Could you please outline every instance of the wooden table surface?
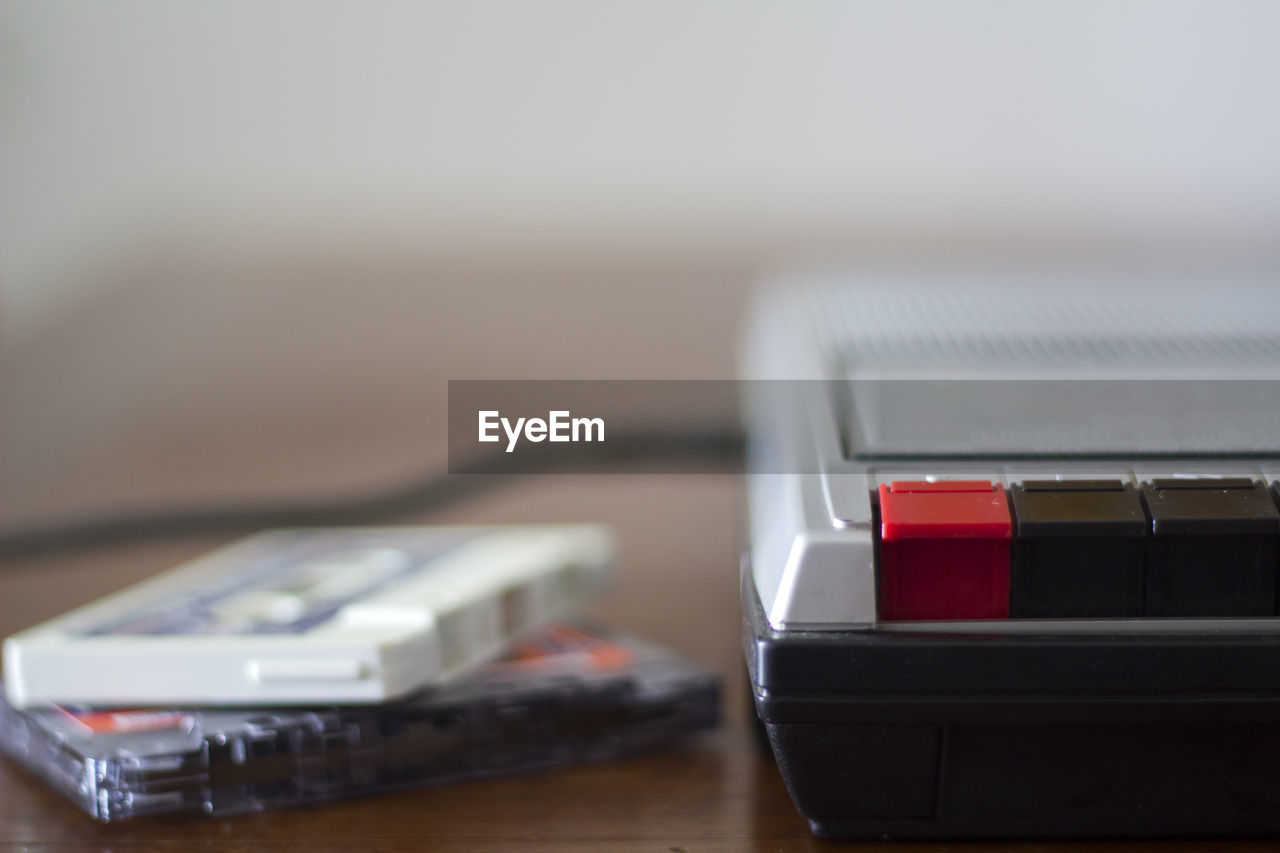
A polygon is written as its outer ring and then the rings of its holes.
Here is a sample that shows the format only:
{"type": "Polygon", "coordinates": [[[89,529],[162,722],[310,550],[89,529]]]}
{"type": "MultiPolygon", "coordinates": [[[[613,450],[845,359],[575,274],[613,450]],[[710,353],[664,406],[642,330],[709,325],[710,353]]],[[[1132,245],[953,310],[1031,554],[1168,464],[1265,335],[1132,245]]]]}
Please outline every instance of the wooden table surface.
{"type": "MultiPolygon", "coordinates": [[[[601,295],[590,272],[577,272],[531,292],[504,284],[498,274],[462,285],[367,285],[357,295],[341,287],[278,294],[136,289],[0,363],[6,429],[0,432],[0,503],[6,524],[18,524],[54,513],[194,500],[347,491],[443,461],[440,404],[445,377],[584,376],[579,356],[589,351],[596,377],[720,377],[732,375],[732,343],[744,286],[736,274],[637,275],[601,295]],[[565,317],[590,317],[590,324],[566,331],[565,317]]],[[[737,562],[742,536],[742,481],[733,475],[597,475],[528,478],[426,515],[396,521],[464,522],[603,521],[618,528],[622,548],[617,582],[591,613],[603,622],[664,643],[723,675],[723,726],[656,752],[620,760],[229,818],[184,817],[97,824],[12,762],[0,760],[0,850],[304,849],[321,850],[809,850],[838,846],[814,839],[792,805],[772,760],[757,750],[748,724],[739,638],[737,562]]],[[[0,634],[8,634],[217,546],[225,539],[197,538],[139,544],[11,561],[0,568],[0,634]]],[[[1273,849],[1272,844],[1103,844],[1100,848],[1273,849]]],[[[1077,844],[1038,844],[1033,849],[1074,850],[1077,844]]],[[[964,849],[1009,849],[1004,845],[963,845],[964,849]]],[[[900,852],[926,847],[881,845],[900,852]]]]}

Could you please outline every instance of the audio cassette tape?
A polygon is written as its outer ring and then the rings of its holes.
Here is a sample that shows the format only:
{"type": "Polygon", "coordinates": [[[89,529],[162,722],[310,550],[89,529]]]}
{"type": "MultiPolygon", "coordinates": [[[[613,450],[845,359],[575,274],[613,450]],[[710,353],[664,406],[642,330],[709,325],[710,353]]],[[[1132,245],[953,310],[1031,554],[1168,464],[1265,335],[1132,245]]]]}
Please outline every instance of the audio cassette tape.
{"type": "Polygon", "coordinates": [[[659,746],[716,724],[719,712],[719,681],[715,674],[648,642],[590,627],[560,622],[515,645],[507,655],[448,685],[383,705],[239,708],[164,707],[139,709],[49,705],[18,711],[0,701],[0,748],[92,816],[104,822],[167,813],[223,815],[317,802],[411,786],[457,781],[583,761],[603,760],[659,746]]]}
{"type": "Polygon", "coordinates": [[[256,705],[380,702],[449,680],[502,653],[512,641],[576,610],[605,579],[613,558],[612,538],[605,528],[589,525],[297,529],[274,531],[254,536],[6,639],[4,647],[6,698],[16,708],[44,702],[131,705],[190,703],[205,705],[256,705]]]}

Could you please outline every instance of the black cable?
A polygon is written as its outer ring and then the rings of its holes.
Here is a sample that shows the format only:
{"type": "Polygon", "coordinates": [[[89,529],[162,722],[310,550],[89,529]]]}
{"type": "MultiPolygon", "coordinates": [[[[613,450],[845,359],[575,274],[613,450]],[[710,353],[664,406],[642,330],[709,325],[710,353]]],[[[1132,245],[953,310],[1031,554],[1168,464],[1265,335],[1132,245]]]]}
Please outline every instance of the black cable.
{"type": "MultiPolygon", "coordinates": [[[[416,512],[427,511],[509,482],[518,477],[546,473],[535,460],[522,467],[519,458],[490,455],[462,468],[465,473],[448,474],[436,472],[389,488],[354,497],[327,500],[213,504],[189,507],[144,509],[117,513],[58,519],[26,527],[0,531],[0,560],[19,558],[147,540],[207,535],[242,534],[272,527],[315,526],[363,524],[416,512]]],[[[743,436],[739,431],[710,429],[705,431],[670,431],[654,430],[611,436],[608,441],[595,446],[577,462],[570,456],[556,459],[555,473],[596,473],[616,470],[643,462],[682,463],[692,472],[741,471],[743,436]]]]}

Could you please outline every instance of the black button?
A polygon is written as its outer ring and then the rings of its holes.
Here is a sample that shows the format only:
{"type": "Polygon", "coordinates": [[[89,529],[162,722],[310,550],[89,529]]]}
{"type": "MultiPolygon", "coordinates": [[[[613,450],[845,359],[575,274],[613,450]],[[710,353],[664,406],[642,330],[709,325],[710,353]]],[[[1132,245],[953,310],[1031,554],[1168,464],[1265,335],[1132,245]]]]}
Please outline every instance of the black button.
{"type": "Polygon", "coordinates": [[[1280,544],[1280,513],[1263,485],[1247,478],[1221,478],[1217,479],[1158,479],[1142,485],[1142,496],[1152,520],[1152,537],[1148,547],[1145,587],[1145,609],[1148,616],[1269,616],[1275,613],[1277,549],[1280,544]]]}
{"type": "Polygon", "coordinates": [[[1137,492],[1119,480],[1087,480],[1079,481],[1028,481],[1013,485],[1011,492],[1016,534],[1011,575],[1010,616],[1026,618],[1137,617],[1143,613],[1143,574],[1144,540],[1149,521],[1137,492]]]}

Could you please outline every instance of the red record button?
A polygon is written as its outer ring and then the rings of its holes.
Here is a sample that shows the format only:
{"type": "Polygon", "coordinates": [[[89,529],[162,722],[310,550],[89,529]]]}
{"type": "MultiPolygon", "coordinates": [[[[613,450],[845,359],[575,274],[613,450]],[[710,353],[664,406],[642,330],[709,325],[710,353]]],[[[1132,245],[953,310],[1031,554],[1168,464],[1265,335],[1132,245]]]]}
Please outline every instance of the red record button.
{"type": "Polygon", "coordinates": [[[921,620],[1006,618],[1009,612],[1011,518],[1004,487],[988,481],[896,481],[879,486],[881,550],[879,582],[879,616],[887,620],[921,620]]]}

